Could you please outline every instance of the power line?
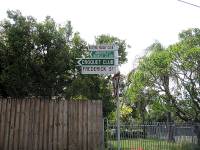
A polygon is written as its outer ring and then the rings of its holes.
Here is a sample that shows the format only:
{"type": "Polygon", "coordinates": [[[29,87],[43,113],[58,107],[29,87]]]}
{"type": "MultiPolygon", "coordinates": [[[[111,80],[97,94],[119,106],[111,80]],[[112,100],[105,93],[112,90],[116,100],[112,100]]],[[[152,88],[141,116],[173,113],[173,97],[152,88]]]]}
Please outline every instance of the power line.
{"type": "Polygon", "coordinates": [[[193,4],[185,1],[179,0],[177,1],[182,2],[196,7],[200,8],[200,6],[198,5],[193,4]]]}

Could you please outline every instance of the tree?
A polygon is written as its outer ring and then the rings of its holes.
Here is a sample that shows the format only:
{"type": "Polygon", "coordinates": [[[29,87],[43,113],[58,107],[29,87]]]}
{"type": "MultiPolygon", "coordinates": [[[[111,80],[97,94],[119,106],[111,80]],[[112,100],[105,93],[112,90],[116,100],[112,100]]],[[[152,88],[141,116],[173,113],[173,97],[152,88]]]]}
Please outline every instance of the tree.
{"type": "MultiPolygon", "coordinates": [[[[67,99],[78,99],[103,100],[103,106],[104,116],[107,116],[115,108],[111,90],[110,75],[109,77],[97,75],[82,75],[80,69],[77,65],[77,59],[84,56],[87,57],[89,53],[87,46],[87,42],[83,40],[78,32],[73,33],[73,28],[69,20],[65,26],[57,25],[55,21],[51,17],[47,16],[45,20],[41,22],[39,22],[31,16],[23,16],[20,11],[7,11],[8,17],[6,20],[1,21],[0,28],[0,96],[7,97],[9,96],[14,97],[37,96],[46,96],[50,98],[55,97],[64,97],[67,99]]],[[[104,44],[109,43],[109,41],[118,42],[120,49],[120,55],[122,55],[120,62],[123,63],[126,59],[125,50],[126,46],[125,42],[115,37],[109,36],[99,36],[97,42],[103,41],[104,44]]]]}
{"type": "Polygon", "coordinates": [[[39,23],[32,17],[26,17],[22,16],[21,12],[17,11],[8,11],[8,20],[1,22],[1,41],[0,48],[2,52],[2,57],[3,61],[0,82],[2,86],[1,89],[3,96],[9,96],[20,97],[33,95],[38,96],[52,96],[59,95],[63,92],[63,88],[67,81],[70,76],[69,69],[70,71],[70,59],[69,48],[66,44],[65,34],[62,27],[58,27],[52,18],[47,17],[43,23],[39,23]]]}
{"type": "Polygon", "coordinates": [[[139,111],[139,112],[143,113],[140,115],[143,116],[142,122],[144,122],[145,118],[145,114],[148,115],[147,112],[147,106],[149,107],[152,103],[153,101],[161,99],[157,97],[158,92],[163,89],[160,89],[161,85],[165,83],[164,79],[167,78],[168,71],[166,68],[169,62],[167,60],[169,56],[166,56],[165,51],[161,44],[158,42],[154,42],[151,46],[147,48],[147,55],[139,59],[139,66],[132,72],[130,77],[129,78],[130,86],[129,84],[129,89],[127,93],[127,95],[130,99],[130,100],[138,105],[139,111]]]}
{"type": "Polygon", "coordinates": [[[126,55],[127,57],[127,54],[125,50],[126,50],[127,45],[125,40],[121,40],[118,38],[113,36],[107,35],[102,34],[102,35],[96,37],[96,44],[116,44],[119,48],[118,53],[119,51],[119,57],[120,55],[119,60],[119,64],[122,64],[126,62],[127,60],[126,55]]]}
{"type": "MultiPolygon", "coordinates": [[[[164,51],[155,51],[145,56],[140,63],[135,74],[138,72],[144,76],[139,76],[139,79],[133,78],[134,83],[141,81],[142,77],[144,81],[141,87],[145,87],[154,91],[157,97],[153,102],[157,99],[161,102],[165,109],[169,112],[173,112],[173,115],[178,117],[185,121],[189,121],[195,123],[200,123],[200,118],[199,114],[200,110],[199,90],[200,86],[200,78],[199,74],[200,66],[200,51],[199,47],[200,39],[200,29],[189,29],[179,34],[180,42],[170,46],[164,51]]],[[[199,145],[200,143],[200,130],[198,125],[195,129],[197,134],[198,140],[199,145]]],[[[138,87],[133,84],[130,90],[138,87]]],[[[134,95],[139,94],[137,90],[134,95]]],[[[168,119],[172,117],[168,117],[168,119]]]]}

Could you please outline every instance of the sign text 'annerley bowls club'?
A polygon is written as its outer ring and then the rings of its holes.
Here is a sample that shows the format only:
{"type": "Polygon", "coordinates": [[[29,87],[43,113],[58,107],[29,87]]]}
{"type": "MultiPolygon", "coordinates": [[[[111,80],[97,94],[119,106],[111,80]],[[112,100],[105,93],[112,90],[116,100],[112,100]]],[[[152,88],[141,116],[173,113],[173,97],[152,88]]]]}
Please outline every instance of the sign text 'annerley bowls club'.
{"type": "Polygon", "coordinates": [[[91,51],[106,51],[104,50],[108,51],[111,51],[118,50],[118,49],[117,45],[89,45],[88,47],[90,52],[91,51]]]}
{"type": "Polygon", "coordinates": [[[90,56],[93,58],[114,58],[114,51],[90,51],[90,56]]]}
{"type": "Polygon", "coordinates": [[[89,65],[90,66],[94,65],[95,66],[102,66],[106,65],[111,66],[115,64],[114,61],[114,59],[99,59],[85,58],[81,58],[78,60],[78,64],[82,66],[89,65]]]}

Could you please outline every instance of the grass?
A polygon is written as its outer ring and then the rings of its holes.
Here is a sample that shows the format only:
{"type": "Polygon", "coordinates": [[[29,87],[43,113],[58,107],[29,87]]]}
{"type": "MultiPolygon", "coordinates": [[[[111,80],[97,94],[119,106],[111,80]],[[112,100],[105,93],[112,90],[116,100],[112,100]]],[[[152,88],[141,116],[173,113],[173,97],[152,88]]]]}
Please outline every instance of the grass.
{"type": "MultiPolygon", "coordinates": [[[[180,149],[178,148],[182,146],[181,145],[176,143],[164,141],[164,140],[147,139],[132,139],[130,140],[121,140],[121,149],[124,150],[175,150],[180,149]]],[[[114,141],[109,141],[108,144],[109,147],[112,147],[112,150],[117,150],[117,142],[116,140],[114,141]]]]}

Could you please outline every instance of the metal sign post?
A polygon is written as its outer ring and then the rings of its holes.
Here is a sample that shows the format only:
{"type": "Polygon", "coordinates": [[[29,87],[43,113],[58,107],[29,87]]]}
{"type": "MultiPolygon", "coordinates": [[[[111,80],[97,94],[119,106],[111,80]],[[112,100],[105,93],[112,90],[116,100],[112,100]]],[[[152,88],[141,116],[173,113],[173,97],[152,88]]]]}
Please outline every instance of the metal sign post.
{"type": "Polygon", "coordinates": [[[117,140],[118,150],[122,149],[120,147],[120,107],[119,94],[119,87],[117,90],[117,99],[116,97],[117,101],[117,140]]]}
{"type": "Polygon", "coordinates": [[[120,76],[120,72],[116,74],[113,76],[114,93],[114,96],[116,96],[117,106],[117,113],[116,111],[117,119],[117,144],[118,150],[122,149],[121,148],[120,141],[120,107],[119,92],[119,88],[120,76]]]}
{"type": "Polygon", "coordinates": [[[90,53],[90,57],[88,58],[77,58],[78,60],[78,65],[81,66],[81,73],[84,74],[96,74],[109,75],[114,74],[113,78],[114,92],[114,96],[116,97],[117,105],[117,142],[118,150],[120,150],[120,110],[119,91],[119,86],[120,74],[118,71],[119,60],[118,51],[119,47],[117,45],[113,44],[111,45],[89,45],[88,48],[90,53]]]}

